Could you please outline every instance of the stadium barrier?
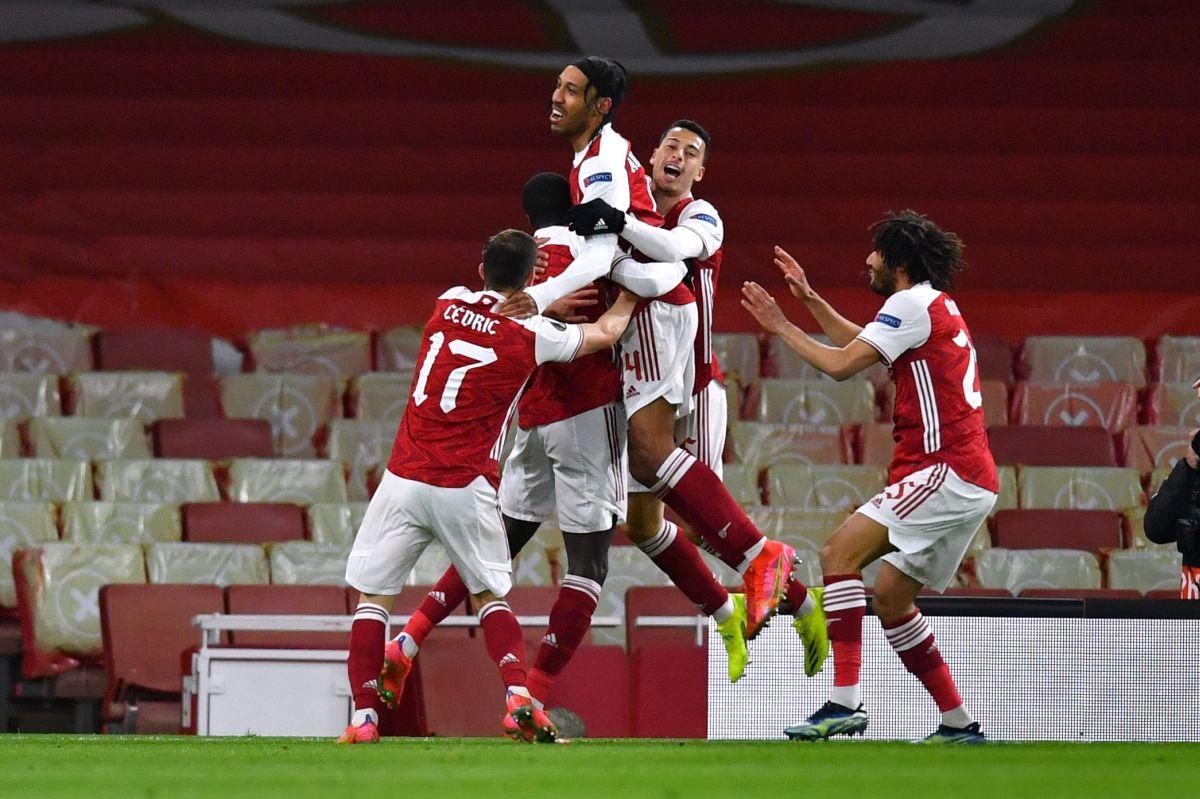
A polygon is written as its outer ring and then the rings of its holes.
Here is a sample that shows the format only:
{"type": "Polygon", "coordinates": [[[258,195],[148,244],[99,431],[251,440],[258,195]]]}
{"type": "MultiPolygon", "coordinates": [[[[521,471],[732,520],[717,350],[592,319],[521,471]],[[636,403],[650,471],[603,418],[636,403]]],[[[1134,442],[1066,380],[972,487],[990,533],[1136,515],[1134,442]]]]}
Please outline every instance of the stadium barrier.
{"type": "MultiPolygon", "coordinates": [[[[917,602],[927,618],[969,709],[993,741],[1200,741],[1200,716],[1179,710],[1200,694],[1200,603],[1178,600],[978,599],[922,596],[917,602]]],[[[777,624],[766,629],[753,643],[751,668],[735,686],[726,679],[725,655],[718,636],[708,636],[708,737],[712,739],[782,739],[784,728],[802,721],[826,701],[834,674],[831,662],[812,680],[804,676],[798,640],[789,625],[777,624]]],[[[937,707],[892,651],[879,624],[869,617],[864,625],[862,681],[864,705],[870,716],[866,739],[917,739],[933,731],[938,723],[937,707]]]]}

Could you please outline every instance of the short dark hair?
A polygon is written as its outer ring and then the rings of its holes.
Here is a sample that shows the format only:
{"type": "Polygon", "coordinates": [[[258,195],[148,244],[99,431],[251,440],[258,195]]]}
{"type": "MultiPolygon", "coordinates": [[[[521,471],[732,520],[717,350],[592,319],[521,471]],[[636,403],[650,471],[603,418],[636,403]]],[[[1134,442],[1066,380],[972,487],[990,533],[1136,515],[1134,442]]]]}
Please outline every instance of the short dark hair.
{"type": "Polygon", "coordinates": [[[569,182],[563,175],[552,172],[541,172],[530,178],[523,186],[521,198],[524,211],[535,229],[552,225],[562,224],[565,213],[572,206],[569,182]]]}
{"type": "Polygon", "coordinates": [[[614,58],[602,56],[586,56],[575,61],[571,65],[577,68],[589,79],[583,90],[585,102],[589,88],[595,88],[597,99],[607,96],[612,102],[610,109],[603,117],[601,125],[611,122],[617,108],[628,94],[628,75],[623,65],[614,58]]]}
{"type": "Polygon", "coordinates": [[[912,284],[928,281],[934,289],[943,290],[953,287],[955,276],[968,266],[961,256],[965,245],[956,234],[941,229],[929,218],[909,208],[898,213],[887,212],[884,219],[872,225],[874,249],[880,254],[887,265],[894,268],[905,267],[912,284]]]}
{"type": "Polygon", "coordinates": [[[690,131],[697,135],[704,143],[704,148],[701,162],[706,163],[709,157],[711,149],[711,136],[707,130],[699,123],[693,120],[684,118],[677,120],[665,129],[660,136],[659,144],[661,144],[672,130],[680,128],[690,131]]]}
{"type": "Polygon", "coordinates": [[[486,288],[496,290],[518,290],[525,287],[537,257],[537,246],[533,238],[525,232],[513,229],[506,229],[489,238],[482,251],[482,260],[485,284],[486,288]]]}

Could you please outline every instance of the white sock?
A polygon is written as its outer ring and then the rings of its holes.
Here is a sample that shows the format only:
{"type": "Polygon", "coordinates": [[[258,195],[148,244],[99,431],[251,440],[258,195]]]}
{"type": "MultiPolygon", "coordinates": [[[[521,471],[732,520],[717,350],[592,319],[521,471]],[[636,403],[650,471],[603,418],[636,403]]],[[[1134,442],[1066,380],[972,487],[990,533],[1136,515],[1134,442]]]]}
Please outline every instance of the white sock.
{"type": "Polygon", "coordinates": [[[543,702],[531,696],[530,697],[535,708],[538,710],[544,711],[545,707],[543,702]]]}
{"type": "Polygon", "coordinates": [[[974,719],[967,709],[965,703],[958,707],[948,711],[943,712],[941,723],[949,727],[961,729],[966,727],[973,723],[974,719]]]}
{"type": "Polygon", "coordinates": [[[804,600],[799,608],[795,610],[794,617],[799,618],[804,617],[812,613],[815,608],[815,602],[811,592],[807,592],[804,600]]]}
{"type": "Polygon", "coordinates": [[[419,647],[415,641],[407,634],[402,632],[395,639],[400,645],[404,655],[411,660],[416,657],[419,651],[419,647]]]}
{"type": "Polygon", "coordinates": [[[514,695],[517,695],[532,699],[532,698],[526,686],[507,686],[507,692],[514,695]]]}
{"type": "Polygon", "coordinates": [[[378,717],[376,711],[369,708],[363,709],[356,709],[353,715],[351,723],[352,726],[360,726],[368,721],[378,725],[378,717]]]}
{"type": "Polygon", "coordinates": [[[734,613],[734,606],[731,597],[727,597],[723,605],[713,612],[712,616],[718,624],[723,623],[732,617],[734,613]]]}
{"type": "Polygon", "coordinates": [[[859,684],[849,686],[834,686],[831,688],[830,701],[849,708],[855,711],[861,704],[861,694],[859,684]]]}

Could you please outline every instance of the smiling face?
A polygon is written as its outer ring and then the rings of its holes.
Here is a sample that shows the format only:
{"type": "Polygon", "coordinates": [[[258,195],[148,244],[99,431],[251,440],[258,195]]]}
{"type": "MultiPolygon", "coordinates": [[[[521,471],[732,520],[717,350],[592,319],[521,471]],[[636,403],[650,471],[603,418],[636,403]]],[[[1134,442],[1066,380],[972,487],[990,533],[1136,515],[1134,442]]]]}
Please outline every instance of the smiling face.
{"type": "Polygon", "coordinates": [[[895,293],[897,284],[897,276],[898,270],[888,265],[878,251],[873,251],[866,260],[869,276],[869,284],[871,289],[882,296],[888,297],[895,293]]]}
{"type": "Polygon", "coordinates": [[[582,71],[573,66],[566,66],[556,79],[556,86],[550,102],[549,119],[551,132],[573,139],[580,138],[598,126],[611,103],[611,99],[598,97],[595,88],[587,88],[589,81],[582,71]]]}
{"type": "Polygon", "coordinates": [[[680,197],[690,193],[693,183],[701,181],[704,175],[705,142],[699,135],[688,129],[676,127],[668,131],[659,145],[653,152],[650,160],[652,177],[656,191],[671,197],[680,197]]]}

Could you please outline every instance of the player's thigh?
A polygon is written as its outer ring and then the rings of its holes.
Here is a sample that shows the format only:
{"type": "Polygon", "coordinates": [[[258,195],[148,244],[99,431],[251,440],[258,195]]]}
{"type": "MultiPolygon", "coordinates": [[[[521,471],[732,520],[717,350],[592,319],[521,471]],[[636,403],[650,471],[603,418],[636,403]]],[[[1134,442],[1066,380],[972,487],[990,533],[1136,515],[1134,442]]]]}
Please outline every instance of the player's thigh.
{"type": "Polygon", "coordinates": [[[591,410],[542,428],[544,445],[553,468],[554,491],[560,528],[568,533],[585,533],[606,530],[626,517],[627,466],[626,443],[626,422],[622,408],[616,403],[591,410]]]}
{"type": "Polygon", "coordinates": [[[644,491],[630,494],[628,498],[627,531],[627,536],[633,544],[645,543],[655,536],[661,527],[664,517],[664,506],[662,502],[655,494],[644,491]]]}
{"type": "Polygon", "coordinates": [[[436,487],[398,477],[390,472],[385,472],[383,479],[368,505],[347,561],[345,579],[349,585],[364,594],[379,595],[394,595],[400,592],[418,558],[433,538],[427,524],[430,498],[436,487]]]}
{"type": "Polygon", "coordinates": [[[511,557],[495,490],[483,477],[478,477],[468,485],[460,488],[442,488],[437,495],[432,524],[435,536],[443,545],[449,557],[470,593],[474,595],[489,590],[498,597],[506,596],[512,585],[512,570],[511,557]]]}
{"type": "Polygon", "coordinates": [[[694,343],[697,326],[696,304],[672,305],[661,302],[652,302],[634,316],[621,339],[623,395],[627,415],[631,418],[640,410],[661,397],[675,409],[676,417],[681,418],[690,413],[694,378],[694,343]]]}
{"type": "Polygon", "coordinates": [[[703,390],[695,394],[692,411],[686,419],[683,434],[683,446],[700,461],[709,467],[720,478],[723,474],[723,457],[728,421],[727,398],[722,386],[713,379],[703,390]]]}
{"type": "Polygon", "coordinates": [[[888,529],[877,521],[860,513],[855,513],[844,521],[825,544],[819,554],[824,574],[855,573],[893,549],[888,539],[888,529]]]}
{"type": "Polygon", "coordinates": [[[630,476],[629,489],[630,493],[650,491],[657,478],[657,471],[676,448],[675,433],[675,407],[661,397],[637,410],[629,419],[629,448],[628,452],[630,476]]]}
{"type": "Polygon", "coordinates": [[[536,427],[529,429],[518,428],[514,441],[514,447],[504,465],[499,494],[500,507],[505,515],[517,520],[529,522],[544,522],[553,516],[556,503],[553,465],[547,453],[544,438],[545,427],[536,427]]]}

